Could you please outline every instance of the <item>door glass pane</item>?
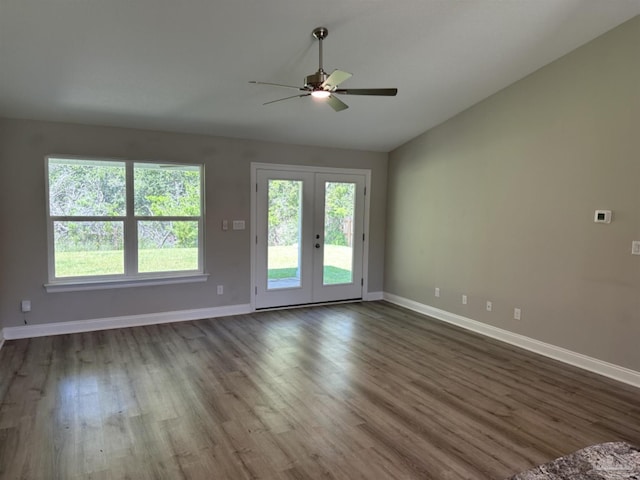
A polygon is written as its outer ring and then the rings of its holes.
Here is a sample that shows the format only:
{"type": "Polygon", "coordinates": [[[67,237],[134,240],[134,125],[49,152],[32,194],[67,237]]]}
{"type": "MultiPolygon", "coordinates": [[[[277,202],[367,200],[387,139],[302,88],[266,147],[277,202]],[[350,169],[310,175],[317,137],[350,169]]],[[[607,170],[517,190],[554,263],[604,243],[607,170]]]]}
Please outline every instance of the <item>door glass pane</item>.
{"type": "Polygon", "coordinates": [[[324,242],[323,279],[323,285],[353,283],[353,245],[356,183],[336,182],[325,182],[324,242]]]}
{"type": "Polygon", "coordinates": [[[199,225],[197,221],[138,221],[138,269],[139,273],[178,271],[190,271],[198,269],[198,251],[199,225]]]}
{"type": "Polygon", "coordinates": [[[301,286],[301,251],[300,246],[302,226],[302,181],[270,179],[268,185],[268,222],[267,289],[297,288],[301,286]]]}

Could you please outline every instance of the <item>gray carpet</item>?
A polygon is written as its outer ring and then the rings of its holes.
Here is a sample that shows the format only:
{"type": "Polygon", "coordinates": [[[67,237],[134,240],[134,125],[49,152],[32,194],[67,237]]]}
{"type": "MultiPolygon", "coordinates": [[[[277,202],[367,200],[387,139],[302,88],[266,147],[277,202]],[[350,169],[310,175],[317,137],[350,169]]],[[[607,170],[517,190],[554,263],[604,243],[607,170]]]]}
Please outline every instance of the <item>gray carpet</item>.
{"type": "Polygon", "coordinates": [[[513,476],[508,480],[640,480],[640,449],[619,441],[590,446],[540,466],[513,476]]]}

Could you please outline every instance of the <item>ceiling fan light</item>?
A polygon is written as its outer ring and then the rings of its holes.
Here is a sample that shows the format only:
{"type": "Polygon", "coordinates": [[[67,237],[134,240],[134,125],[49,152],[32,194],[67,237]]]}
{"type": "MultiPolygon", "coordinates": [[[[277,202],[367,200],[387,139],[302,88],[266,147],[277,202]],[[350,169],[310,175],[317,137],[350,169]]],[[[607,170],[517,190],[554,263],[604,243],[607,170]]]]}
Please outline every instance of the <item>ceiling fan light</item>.
{"type": "Polygon", "coordinates": [[[326,90],[315,90],[311,92],[311,95],[315,98],[319,98],[321,99],[328,98],[331,94],[332,93],[326,90]]]}

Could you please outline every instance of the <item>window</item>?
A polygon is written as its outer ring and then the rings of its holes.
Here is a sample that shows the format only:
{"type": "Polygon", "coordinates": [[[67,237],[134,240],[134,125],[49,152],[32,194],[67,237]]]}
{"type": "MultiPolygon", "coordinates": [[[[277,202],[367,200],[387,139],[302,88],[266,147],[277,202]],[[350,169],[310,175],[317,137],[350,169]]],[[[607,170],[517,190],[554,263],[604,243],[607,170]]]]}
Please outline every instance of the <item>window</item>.
{"type": "Polygon", "coordinates": [[[46,163],[48,196],[49,280],[51,284],[69,283],[106,282],[185,276],[203,274],[203,166],[180,164],[89,159],[49,156],[46,163]]]}

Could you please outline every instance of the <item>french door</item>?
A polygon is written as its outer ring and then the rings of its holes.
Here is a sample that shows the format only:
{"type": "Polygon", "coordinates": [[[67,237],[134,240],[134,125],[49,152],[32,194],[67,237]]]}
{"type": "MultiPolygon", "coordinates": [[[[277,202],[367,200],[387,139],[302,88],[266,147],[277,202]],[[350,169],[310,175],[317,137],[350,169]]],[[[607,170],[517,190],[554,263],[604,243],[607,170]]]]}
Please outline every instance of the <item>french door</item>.
{"type": "Polygon", "coordinates": [[[256,245],[254,269],[255,289],[255,308],[265,308],[362,298],[363,264],[365,175],[350,173],[263,169],[256,169],[256,202],[255,219],[256,245]]]}

